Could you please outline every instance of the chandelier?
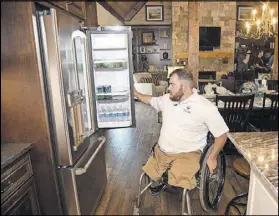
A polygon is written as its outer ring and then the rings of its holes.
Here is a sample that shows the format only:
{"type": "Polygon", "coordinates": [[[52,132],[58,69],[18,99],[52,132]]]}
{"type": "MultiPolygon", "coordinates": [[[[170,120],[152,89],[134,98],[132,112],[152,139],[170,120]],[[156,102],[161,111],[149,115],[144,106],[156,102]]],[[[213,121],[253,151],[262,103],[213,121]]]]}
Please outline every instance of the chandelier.
{"type": "Polygon", "coordinates": [[[258,13],[258,11],[254,8],[252,11],[252,20],[250,21],[245,22],[245,32],[240,32],[240,36],[244,38],[251,38],[258,39],[262,38],[266,39],[270,37],[274,37],[277,33],[277,28],[275,27],[278,27],[277,22],[277,18],[274,16],[275,10],[271,8],[269,2],[265,2],[267,3],[262,3],[261,12],[262,13],[258,13]]]}

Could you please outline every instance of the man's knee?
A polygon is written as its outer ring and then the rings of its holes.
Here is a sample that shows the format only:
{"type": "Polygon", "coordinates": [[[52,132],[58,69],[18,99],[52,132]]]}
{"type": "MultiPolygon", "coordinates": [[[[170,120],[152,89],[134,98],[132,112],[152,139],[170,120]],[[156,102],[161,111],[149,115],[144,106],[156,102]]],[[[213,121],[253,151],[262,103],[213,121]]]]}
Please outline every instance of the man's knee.
{"type": "Polygon", "coordinates": [[[153,166],[147,163],[148,164],[145,164],[142,168],[145,173],[154,181],[156,181],[160,179],[161,177],[160,173],[158,173],[157,168],[156,170],[155,166],[153,166]]]}

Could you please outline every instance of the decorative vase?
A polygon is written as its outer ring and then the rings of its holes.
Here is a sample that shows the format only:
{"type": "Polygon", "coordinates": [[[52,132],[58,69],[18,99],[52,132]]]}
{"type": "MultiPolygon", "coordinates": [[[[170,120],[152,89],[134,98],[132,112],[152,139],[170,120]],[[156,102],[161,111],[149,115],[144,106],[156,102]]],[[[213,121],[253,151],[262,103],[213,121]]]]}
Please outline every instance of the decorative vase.
{"type": "Polygon", "coordinates": [[[168,52],[165,51],[163,54],[163,59],[168,59],[168,52]]]}

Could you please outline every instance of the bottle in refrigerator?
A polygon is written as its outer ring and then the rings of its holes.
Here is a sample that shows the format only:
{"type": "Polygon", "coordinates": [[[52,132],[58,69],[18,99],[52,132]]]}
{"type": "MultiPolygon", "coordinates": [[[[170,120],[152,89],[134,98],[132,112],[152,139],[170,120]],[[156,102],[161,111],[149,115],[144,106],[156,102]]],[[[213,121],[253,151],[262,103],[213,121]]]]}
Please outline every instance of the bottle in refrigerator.
{"type": "Polygon", "coordinates": [[[120,107],[116,107],[116,121],[121,121],[121,114],[120,107]]]}
{"type": "Polygon", "coordinates": [[[119,121],[123,121],[124,119],[124,110],[122,106],[121,104],[118,110],[119,121]]]}
{"type": "Polygon", "coordinates": [[[127,121],[129,120],[129,117],[130,113],[128,108],[125,108],[124,111],[124,116],[125,114],[124,120],[127,121]]]}
{"type": "Polygon", "coordinates": [[[98,114],[99,120],[100,122],[104,122],[104,113],[105,115],[103,106],[100,106],[98,110],[98,114]]]}
{"type": "Polygon", "coordinates": [[[117,110],[116,106],[113,106],[112,109],[112,121],[117,121],[117,110]]]}
{"type": "Polygon", "coordinates": [[[107,107],[106,111],[107,109],[107,121],[113,121],[113,116],[112,109],[109,107],[107,107]]]}

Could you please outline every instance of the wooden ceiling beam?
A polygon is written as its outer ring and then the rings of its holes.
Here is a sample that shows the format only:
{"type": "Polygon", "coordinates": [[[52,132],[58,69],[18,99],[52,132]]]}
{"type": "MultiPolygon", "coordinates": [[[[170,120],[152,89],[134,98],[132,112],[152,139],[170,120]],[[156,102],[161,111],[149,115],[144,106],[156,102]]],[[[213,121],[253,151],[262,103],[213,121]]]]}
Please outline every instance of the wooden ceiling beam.
{"type": "Polygon", "coordinates": [[[126,21],[130,21],[139,11],[146,3],[148,1],[138,1],[140,2],[136,2],[132,9],[125,15],[124,20],[126,21]]]}
{"type": "Polygon", "coordinates": [[[120,21],[121,21],[123,24],[125,20],[110,6],[108,2],[102,1],[98,1],[98,3],[102,6],[110,13],[120,21]]]}

